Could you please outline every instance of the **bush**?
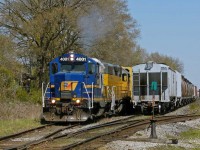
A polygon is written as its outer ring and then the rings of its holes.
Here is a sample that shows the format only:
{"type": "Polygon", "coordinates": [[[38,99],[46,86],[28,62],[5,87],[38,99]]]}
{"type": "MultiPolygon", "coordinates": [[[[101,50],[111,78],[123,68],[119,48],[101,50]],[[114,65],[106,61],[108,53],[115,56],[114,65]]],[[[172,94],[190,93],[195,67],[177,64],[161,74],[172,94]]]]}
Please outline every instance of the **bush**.
{"type": "Polygon", "coordinates": [[[7,99],[8,98],[10,99],[15,96],[17,88],[17,85],[14,79],[14,74],[9,70],[4,67],[0,67],[0,91],[1,89],[0,95],[0,99],[3,100],[7,99]]]}
{"type": "Polygon", "coordinates": [[[41,104],[42,102],[42,100],[41,91],[34,89],[31,90],[30,93],[26,93],[28,92],[24,89],[23,88],[19,88],[16,95],[16,99],[20,100],[18,101],[28,102],[37,103],[41,104]]]}
{"type": "Polygon", "coordinates": [[[41,103],[42,100],[41,91],[37,89],[31,88],[31,90],[28,94],[27,92],[24,88],[20,86],[18,82],[17,83],[16,78],[13,72],[10,70],[6,68],[1,66],[0,69],[0,91],[1,89],[0,96],[0,100],[5,101],[18,101],[29,102],[42,104],[41,103]]]}

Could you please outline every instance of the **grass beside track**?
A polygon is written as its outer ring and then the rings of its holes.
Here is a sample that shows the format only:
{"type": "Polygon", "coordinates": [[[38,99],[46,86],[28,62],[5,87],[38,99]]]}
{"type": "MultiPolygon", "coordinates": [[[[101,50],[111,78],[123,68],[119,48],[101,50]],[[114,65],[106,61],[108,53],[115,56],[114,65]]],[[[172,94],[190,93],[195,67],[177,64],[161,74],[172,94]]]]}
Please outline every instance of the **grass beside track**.
{"type": "MultiPolygon", "coordinates": [[[[194,143],[192,142],[196,140],[199,141],[200,137],[200,129],[189,129],[188,131],[182,132],[181,132],[179,136],[173,138],[180,140],[178,141],[186,141],[186,143],[188,143],[192,144],[194,148],[188,148],[191,150],[200,150],[200,144],[197,144],[195,141],[194,143]]],[[[149,150],[166,150],[164,149],[169,150],[186,150],[186,148],[179,146],[171,144],[168,145],[158,146],[146,149],[149,150]]]]}
{"type": "Polygon", "coordinates": [[[200,129],[188,129],[190,130],[181,133],[180,136],[181,139],[200,139],[200,129]]]}
{"type": "Polygon", "coordinates": [[[146,149],[148,150],[187,150],[185,148],[181,147],[180,147],[169,145],[165,146],[159,146],[151,148],[146,149]]]}
{"type": "Polygon", "coordinates": [[[15,120],[1,120],[0,123],[0,136],[5,136],[15,133],[30,129],[36,127],[40,126],[41,125],[39,121],[40,120],[30,119],[17,119],[15,120]]]}
{"type": "MultiPolygon", "coordinates": [[[[192,128],[194,129],[190,129],[184,132],[181,132],[179,136],[171,137],[169,138],[175,138],[179,140],[183,140],[187,142],[185,143],[191,143],[194,147],[195,148],[190,148],[190,150],[200,150],[200,144],[193,143],[193,140],[195,140],[199,141],[200,137],[200,128],[199,126],[195,127],[198,129],[192,128]]],[[[169,150],[185,150],[187,149],[180,146],[174,145],[167,145],[165,146],[157,146],[152,148],[148,148],[148,150],[166,150],[164,149],[169,150]]],[[[189,109],[190,113],[200,114],[200,99],[197,100],[197,101],[189,105],[189,109]]]]}

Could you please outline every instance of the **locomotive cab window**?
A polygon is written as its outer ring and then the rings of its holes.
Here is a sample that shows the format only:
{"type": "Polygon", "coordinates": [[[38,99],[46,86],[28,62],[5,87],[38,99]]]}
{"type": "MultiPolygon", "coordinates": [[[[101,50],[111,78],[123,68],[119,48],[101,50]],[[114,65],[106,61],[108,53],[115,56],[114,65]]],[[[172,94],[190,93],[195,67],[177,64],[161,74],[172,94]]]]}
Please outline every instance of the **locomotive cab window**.
{"type": "Polygon", "coordinates": [[[95,64],[91,63],[88,63],[88,73],[90,74],[94,74],[95,72],[95,64]]]}
{"type": "Polygon", "coordinates": [[[65,63],[61,65],[61,72],[85,72],[85,65],[86,64],[77,62],[75,63],[66,63],[65,65],[65,63]]]}
{"type": "Polygon", "coordinates": [[[100,73],[100,67],[98,63],[96,66],[96,70],[97,74],[100,73]]]}
{"type": "Polygon", "coordinates": [[[127,81],[128,79],[128,74],[122,74],[122,79],[123,81],[127,81]]]}
{"type": "Polygon", "coordinates": [[[51,73],[54,74],[58,72],[58,64],[57,63],[53,63],[51,66],[51,71],[52,69],[51,73]]]}

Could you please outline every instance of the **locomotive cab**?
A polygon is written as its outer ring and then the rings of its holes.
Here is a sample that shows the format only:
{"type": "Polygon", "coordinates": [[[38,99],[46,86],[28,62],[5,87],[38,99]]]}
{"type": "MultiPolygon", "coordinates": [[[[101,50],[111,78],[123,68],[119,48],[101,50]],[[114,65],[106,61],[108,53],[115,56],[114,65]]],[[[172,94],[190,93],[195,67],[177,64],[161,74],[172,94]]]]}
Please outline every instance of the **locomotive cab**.
{"type": "Polygon", "coordinates": [[[70,54],[64,54],[63,56],[56,58],[50,62],[50,77],[49,94],[44,98],[45,100],[43,110],[43,115],[46,121],[68,121],[70,122],[75,121],[86,121],[90,117],[91,117],[89,112],[94,106],[94,92],[96,92],[95,97],[101,97],[100,76],[99,67],[99,63],[90,58],[80,54],[68,53],[70,54]]]}

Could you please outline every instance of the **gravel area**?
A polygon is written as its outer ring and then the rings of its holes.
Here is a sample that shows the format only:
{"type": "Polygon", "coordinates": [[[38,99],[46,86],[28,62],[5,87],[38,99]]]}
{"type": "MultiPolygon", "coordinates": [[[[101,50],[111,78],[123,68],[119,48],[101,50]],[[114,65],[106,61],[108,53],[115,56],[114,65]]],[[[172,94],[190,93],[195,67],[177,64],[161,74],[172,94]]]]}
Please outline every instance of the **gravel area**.
{"type": "MultiPolygon", "coordinates": [[[[103,147],[99,148],[99,150],[142,150],[157,149],[161,150],[157,147],[162,146],[171,146],[170,150],[174,149],[176,147],[184,149],[188,149],[199,148],[200,144],[200,139],[179,139],[178,138],[181,132],[187,131],[190,129],[199,129],[200,131],[200,119],[196,119],[196,120],[187,121],[185,122],[181,122],[164,125],[157,125],[156,128],[156,133],[158,137],[158,139],[149,139],[150,133],[150,129],[147,129],[136,132],[133,136],[120,140],[114,141],[109,143],[103,147]],[[172,144],[172,139],[176,139],[177,138],[178,140],[178,144],[172,144]]],[[[192,112],[199,111],[197,110],[192,110],[191,112],[190,106],[186,106],[168,114],[166,115],[175,115],[175,114],[179,115],[184,114],[188,114],[192,112]]],[[[195,104],[200,106],[200,101],[198,100],[195,104]]]]}
{"type": "Polygon", "coordinates": [[[130,116],[118,116],[116,117],[108,118],[104,118],[97,121],[99,122],[95,123],[92,123],[87,125],[79,126],[81,127],[76,127],[72,129],[68,129],[61,132],[61,134],[65,134],[77,132],[77,131],[89,128],[94,126],[99,125],[110,122],[122,119],[128,118],[130,116]]]}

